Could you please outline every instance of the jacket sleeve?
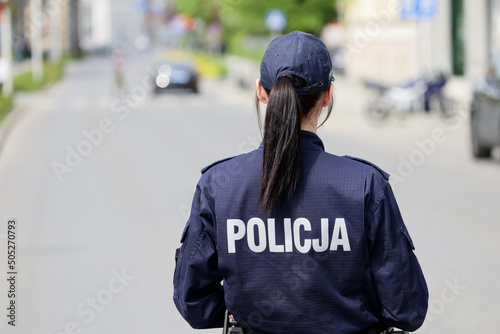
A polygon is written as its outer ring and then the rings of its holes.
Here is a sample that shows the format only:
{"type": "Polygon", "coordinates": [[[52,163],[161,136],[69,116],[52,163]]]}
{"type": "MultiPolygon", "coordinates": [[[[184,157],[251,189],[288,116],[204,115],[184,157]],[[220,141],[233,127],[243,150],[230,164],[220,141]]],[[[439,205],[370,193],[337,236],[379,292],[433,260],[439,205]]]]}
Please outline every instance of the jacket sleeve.
{"type": "Polygon", "coordinates": [[[177,308],[186,321],[195,329],[223,327],[225,307],[223,288],[221,284],[222,276],[218,268],[218,256],[213,236],[214,216],[207,195],[203,193],[202,188],[198,185],[192,205],[191,214],[181,238],[182,244],[176,256],[176,267],[174,275],[174,302],[177,308]]]}
{"type": "Polygon", "coordinates": [[[388,325],[409,331],[413,331],[419,328],[424,321],[428,305],[428,289],[420,265],[414,253],[414,246],[402,218],[390,185],[386,182],[383,191],[377,200],[372,212],[368,240],[373,282],[380,302],[382,320],[388,325]]]}

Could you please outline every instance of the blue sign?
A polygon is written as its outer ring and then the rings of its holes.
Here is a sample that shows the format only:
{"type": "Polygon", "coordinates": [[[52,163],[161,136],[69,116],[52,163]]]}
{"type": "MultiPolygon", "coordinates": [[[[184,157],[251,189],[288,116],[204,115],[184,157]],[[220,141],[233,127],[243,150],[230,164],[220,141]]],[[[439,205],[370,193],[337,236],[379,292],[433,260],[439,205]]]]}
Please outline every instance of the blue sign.
{"type": "Polygon", "coordinates": [[[145,0],[135,0],[133,4],[135,9],[142,13],[146,13],[149,9],[149,2],[145,0]]]}
{"type": "Polygon", "coordinates": [[[434,18],[437,14],[438,7],[437,0],[401,0],[401,18],[405,20],[418,19],[430,19],[434,18]]]}
{"type": "Polygon", "coordinates": [[[438,5],[437,0],[420,0],[419,3],[419,12],[421,17],[424,18],[433,18],[437,15],[438,5]]]}
{"type": "Polygon", "coordinates": [[[286,26],[287,22],[287,20],[286,15],[284,11],[279,9],[275,9],[268,11],[266,14],[265,20],[267,28],[272,32],[282,32],[286,26]]]}
{"type": "Polygon", "coordinates": [[[416,18],[418,11],[418,0],[401,0],[401,15],[402,19],[407,19],[416,18]]]}

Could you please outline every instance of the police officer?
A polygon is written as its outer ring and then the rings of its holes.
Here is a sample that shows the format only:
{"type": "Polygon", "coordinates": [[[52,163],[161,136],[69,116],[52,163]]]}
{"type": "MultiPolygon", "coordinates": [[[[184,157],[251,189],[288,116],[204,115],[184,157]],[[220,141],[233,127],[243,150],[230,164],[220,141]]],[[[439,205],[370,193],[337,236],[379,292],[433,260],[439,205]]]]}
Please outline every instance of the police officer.
{"type": "Polygon", "coordinates": [[[333,77],[331,60],[325,45],[312,35],[297,31],[274,39],[269,45],[262,60],[257,88],[257,99],[267,105],[263,142],[257,150],[215,163],[203,169],[195,194],[189,219],[182,235],[174,277],[174,301],[181,314],[193,328],[222,327],[226,308],[248,333],[371,333],[392,326],[411,331],[420,327],[424,320],[428,303],[428,291],[420,266],[413,252],[414,246],[403,221],[385,172],[364,160],[327,154],[316,132],[321,112],[326,106],[328,118],[332,108],[333,77]]]}

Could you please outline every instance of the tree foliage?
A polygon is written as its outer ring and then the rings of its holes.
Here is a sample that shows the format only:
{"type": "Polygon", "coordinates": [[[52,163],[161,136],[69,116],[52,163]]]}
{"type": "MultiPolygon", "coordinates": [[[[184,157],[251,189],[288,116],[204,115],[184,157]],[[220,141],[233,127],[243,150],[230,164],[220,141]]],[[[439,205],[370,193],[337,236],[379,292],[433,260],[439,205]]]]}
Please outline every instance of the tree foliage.
{"type": "Polygon", "coordinates": [[[296,30],[300,30],[318,35],[326,23],[336,21],[335,0],[275,0],[271,1],[267,0],[176,0],[176,9],[180,12],[186,13],[194,17],[199,17],[208,22],[220,22],[222,25],[226,34],[240,33],[251,34],[268,33],[265,23],[265,16],[268,11],[272,9],[280,9],[284,11],[287,17],[287,26],[283,32],[286,33],[296,30]]]}

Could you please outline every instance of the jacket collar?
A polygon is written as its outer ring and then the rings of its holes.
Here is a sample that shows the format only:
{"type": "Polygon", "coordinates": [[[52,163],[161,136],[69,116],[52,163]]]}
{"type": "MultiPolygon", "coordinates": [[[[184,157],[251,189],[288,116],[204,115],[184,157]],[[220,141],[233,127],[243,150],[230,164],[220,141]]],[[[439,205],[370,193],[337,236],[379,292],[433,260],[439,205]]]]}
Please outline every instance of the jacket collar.
{"type": "Polygon", "coordinates": [[[322,141],[318,135],[312,132],[302,130],[301,133],[301,139],[302,149],[311,150],[317,150],[324,151],[324,145],[322,141]]]}
{"type": "MultiPolygon", "coordinates": [[[[301,141],[302,149],[305,150],[313,150],[324,151],[324,145],[322,141],[318,135],[314,133],[309,131],[301,130],[301,141]]],[[[263,143],[262,141],[259,147],[259,148],[263,149],[263,143]]]]}

